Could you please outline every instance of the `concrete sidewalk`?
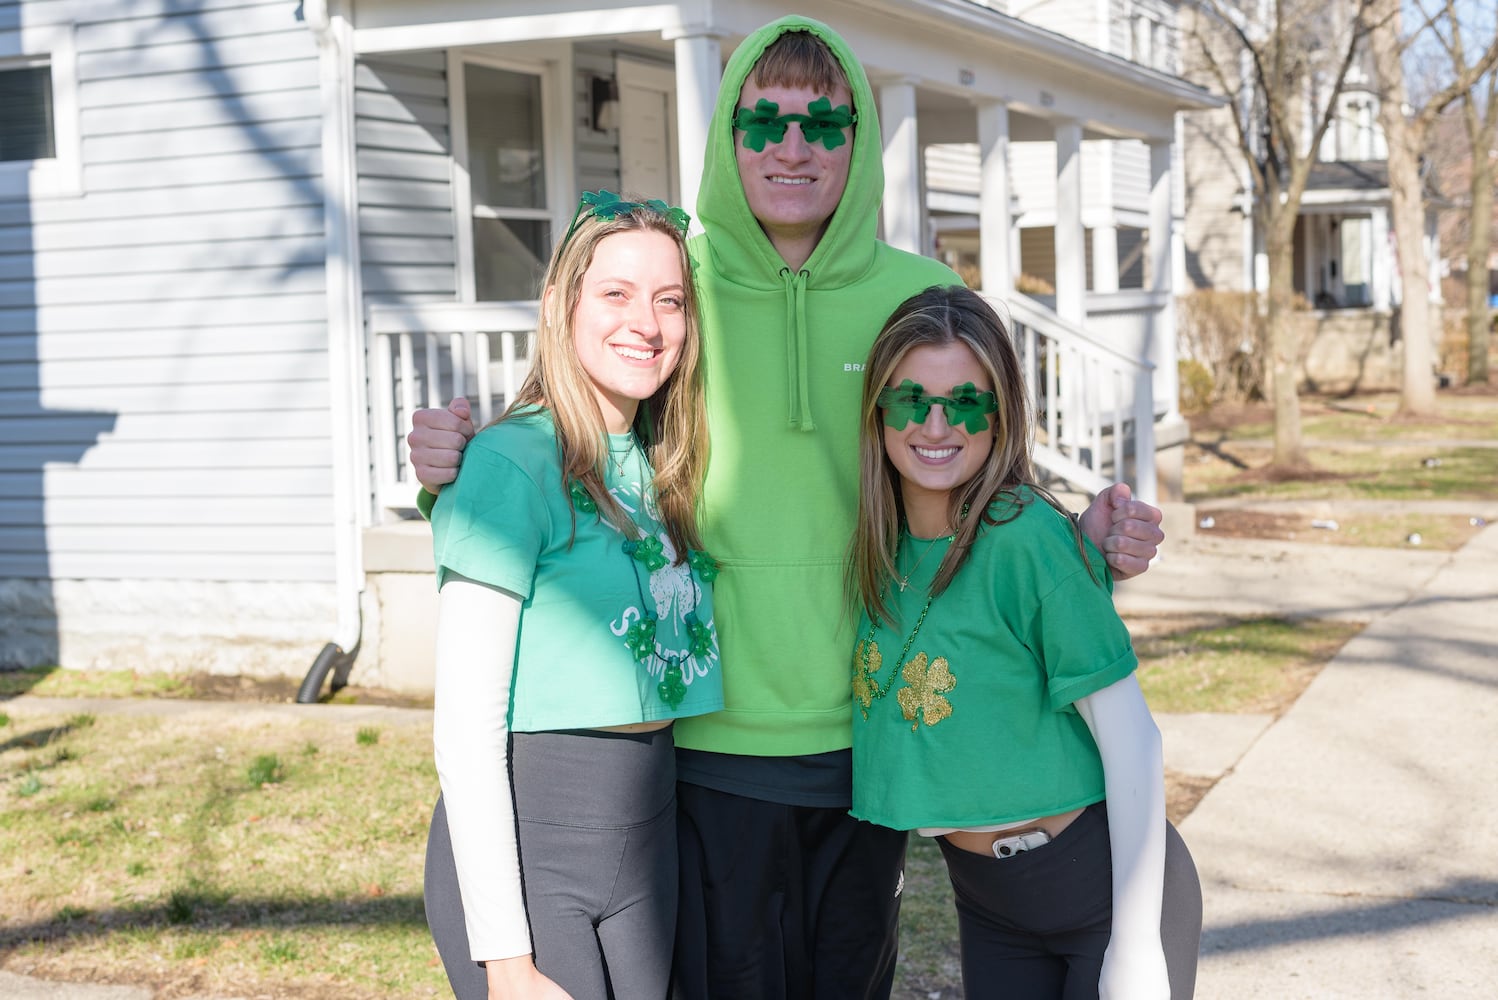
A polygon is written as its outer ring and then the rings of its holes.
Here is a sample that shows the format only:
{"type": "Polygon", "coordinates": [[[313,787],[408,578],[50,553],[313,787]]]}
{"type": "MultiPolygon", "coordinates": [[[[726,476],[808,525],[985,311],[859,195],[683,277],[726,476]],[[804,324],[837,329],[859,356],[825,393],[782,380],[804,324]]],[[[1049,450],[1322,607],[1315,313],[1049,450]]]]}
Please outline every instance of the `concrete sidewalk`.
{"type": "Polygon", "coordinates": [[[1320,576],[1306,563],[1279,582],[1286,596],[1277,599],[1256,573],[1235,588],[1231,565],[1221,565],[1220,593],[1211,593],[1200,558],[1192,571],[1170,568],[1171,557],[1121,596],[1120,605],[1160,606],[1172,585],[1191,584],[1189,603],[1216,597],[1226,611],[1290,601],[1324,613],[1372,616],[1369,626],[1343,649],[1285,715],[1262,732],[1180,828],[1197,860],[1204,886],[1206,921],[1197,996],[1207,1000],[1441,997],[1445,1000],[1498,996],[1498,568],[1498,526],[1488,527],[1456,554],[1340,549],[1325,556],[1341,583],[1305,590],[1320,576]],[[1372,599],[1353,597],[1351,583],[1370,575],[1383,584],[1372,599]]]}

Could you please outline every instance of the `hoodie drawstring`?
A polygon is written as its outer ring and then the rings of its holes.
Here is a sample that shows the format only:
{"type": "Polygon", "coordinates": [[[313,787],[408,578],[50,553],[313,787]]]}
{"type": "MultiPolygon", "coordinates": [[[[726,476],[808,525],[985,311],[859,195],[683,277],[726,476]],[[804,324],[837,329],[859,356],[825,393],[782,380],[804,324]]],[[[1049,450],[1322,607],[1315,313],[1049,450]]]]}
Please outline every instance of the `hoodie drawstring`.
{"type": "Polygon", "coordinates": [[[809,348],[805,306],[805,293],[809,272],[803,269],[795,272],[785,266],[779,273],[785,285],[787,342],[786,347],[788,367],[787,382],[789,393],[788,420],[791,427],[806,432],[816,430],[811,414],[809,397],[810,393],[808,364],[809,348]]]}

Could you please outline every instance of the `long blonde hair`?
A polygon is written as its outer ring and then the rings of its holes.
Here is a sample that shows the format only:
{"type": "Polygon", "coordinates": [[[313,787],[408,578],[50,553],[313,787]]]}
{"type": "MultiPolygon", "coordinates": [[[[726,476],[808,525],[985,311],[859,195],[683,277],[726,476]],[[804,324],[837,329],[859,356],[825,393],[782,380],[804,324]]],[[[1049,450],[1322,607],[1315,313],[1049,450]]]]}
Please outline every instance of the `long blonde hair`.
{"type": "Polygon", "coordinates": [[[1030,499],[1019,488],[1024,487],[1066,515],[1066,509],[1038,483],[1031,456],[1032,415],[1020,360],[1002,320],[979,294],[960,286],[934,286],[906,300],[892,313],[871,348],[866,363],[860,415],[860,493],[857,519],[846,569],[846,589],[851,607],[865,611],[873,622],[892,622],[887,583],[897,575],[895,563],[904,517],[899,474],[885,451],[883,416],[876,399],[912,348],[960,342],[970,349],[991,380],[999,407],[992,420],[993,447],[978,473],[948,494],[948,522],[956,525],[955,536],[935,574],[930,592],[938,597],[961,568],[982,526],[1005,523],[1016,518],[1030,499]],[[998,500],[1004,500],[999,516],[993,512],[998,500]]]}
{"type": "Polygon", "coordinates": [[[570,497],[569,483],[578,481],[593,499],[601,516],[625,533],[634,535],[633,521],[606,488],[607,430],[590,381],[576,353],[573,318],[581,296],[583,278],[601,241],[622,232],[655,232],[670,237],[678,252],[683,280],[683,310],[686,334],[675,371],[650,398],[641,401],[632,427],[654,468],[653,484],[661,521],[673,544],[679,563],[690,549],[702,548],[696,513],[708,456],[708,439],[704,398],[697,296],[684,232],[664,213],[638,200],[609,219],[590,212],[577,220],[573,229],[555,248],[546,273],[533,364],[515,398],[495,423],[541,408],[550,409],[554,421],[562,474],[561,490],[570,497]]]}

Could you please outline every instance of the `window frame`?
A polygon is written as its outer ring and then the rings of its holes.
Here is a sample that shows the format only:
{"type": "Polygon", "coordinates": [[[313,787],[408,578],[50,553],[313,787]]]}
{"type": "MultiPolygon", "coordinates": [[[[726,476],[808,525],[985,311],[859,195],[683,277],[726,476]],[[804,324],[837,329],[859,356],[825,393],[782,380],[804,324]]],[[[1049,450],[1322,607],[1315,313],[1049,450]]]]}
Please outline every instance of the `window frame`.
{"type": "Polygon", "coordinates": [[[83,193],[81,154],[80,112],[78,96],[77,57],[72,24],[0,31],[0,69],[16,69],[46,65],[51,71],[54,157],[0,162],[0,200],[27,200],[36,198],[77,196],[83,193]]]}
{"type": "Polygon", "coordinates": [[[573,203],[564,203],[558,199],[571,196],[570,161],[565,144],[567,137],[557,122],[571,122],[571,104],[564,106],[563,91],[557,79],[558,64],[550,60],[516,60],[471,50],[448,50],[449,116],[452,146],[452,186],[458,270],[458,298],[465,302],[477,302],[474,227],[475,219],[518,219],[550,222],[553,245],[569,221],[573,203]],[[542,153],[544,161],[545,208],[536,209],[475,206],[468,157],[466,67],[471,65],[529,75],[539,78],[542,122],[542,153]]]}

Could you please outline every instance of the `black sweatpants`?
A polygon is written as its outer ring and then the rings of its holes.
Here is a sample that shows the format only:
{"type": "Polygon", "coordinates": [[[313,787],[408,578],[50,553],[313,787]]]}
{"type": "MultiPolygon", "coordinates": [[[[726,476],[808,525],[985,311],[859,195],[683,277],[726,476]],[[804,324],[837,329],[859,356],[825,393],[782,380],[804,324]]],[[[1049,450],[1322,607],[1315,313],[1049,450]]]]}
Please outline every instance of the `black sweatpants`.
{"type": "Polygon", "coordinates": [[[791,1000],[796,997],[853,1000],[889,997],[897,955],[899,893],[902,888],[906,834],[850,818],[845,808],[783,805],[681,782],[678,786],[678,842],[681,865],[674,997],[678,1000],[791,1000]]]}

